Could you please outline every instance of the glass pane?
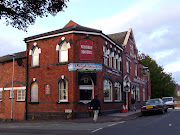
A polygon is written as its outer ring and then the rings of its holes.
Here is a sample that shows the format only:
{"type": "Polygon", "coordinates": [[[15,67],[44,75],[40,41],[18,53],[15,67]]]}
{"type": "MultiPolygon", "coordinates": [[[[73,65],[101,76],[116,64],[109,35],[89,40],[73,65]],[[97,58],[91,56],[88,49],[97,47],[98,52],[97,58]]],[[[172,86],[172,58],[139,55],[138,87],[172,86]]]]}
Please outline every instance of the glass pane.
{"type": "Polygon", "coordinates": [[[32,66],[35,66],[39,65],[39,55],[33,55],[32,58],[32,66]]]}
{"type": "Polygon", "coordinates": [[[34,82],[31,87],[31,102],[38,102],[38,83],[36,82],[34,82]]]}
{"type": "Polygon", "coordinates": [[[60,50],[62,51],[67,50],[68,50],[68,47],[66,42],[65,41],[62,45],[60,50]]]}
{"type": "Polygon", "coordinates": [[[82,90],[81,88],[80,93],[80,100],[91,100],[92,98],[92,90],[82,90]]]}
{"type": "Polygon", "coordinates": [[[68,61],[68,50],[64,50],[66,51],[61,51],[60,54],[61,54],[60,58],[60,62],[64,62],[68,61]]]}

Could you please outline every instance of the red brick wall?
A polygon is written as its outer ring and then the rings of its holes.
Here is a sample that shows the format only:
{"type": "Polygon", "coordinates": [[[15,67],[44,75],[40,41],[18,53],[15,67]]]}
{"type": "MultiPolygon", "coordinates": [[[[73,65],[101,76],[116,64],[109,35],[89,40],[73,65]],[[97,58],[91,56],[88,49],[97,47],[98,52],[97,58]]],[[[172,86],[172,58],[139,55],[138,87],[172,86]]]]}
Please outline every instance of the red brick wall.
{"type": "MultiPolygon", "coordinates": [[[[12,79],[13,67],[13,63],[11,60],[10,62],[0,63],[0,88],[4,88],[3,89],[8,87],[12,87],[12,79]]],[[[10,119],[11,117],[11,111],[12,99],[10,99],[10,90],[3,90],[2,95],[2,100],[0,103],[0,107],[1,109],[0,114],[0,118],[5,119],[10,119]]],[[[19,66],[17,65],[17,61],[15,61],[14,66],[15,64],[14,71],[14,87],[19,87],[26,86],[22,84],[26,84],[26,59],[23,59],[24,66],[19,66]],[[22,82],[23,83],[18,83],[18,82],[22,82]]],[[[17,99],[17,90],[14,90],[13,110],[13,119],[24,119],[25,105],[25,101],[23,102],[18,102],[17,99]]]]}

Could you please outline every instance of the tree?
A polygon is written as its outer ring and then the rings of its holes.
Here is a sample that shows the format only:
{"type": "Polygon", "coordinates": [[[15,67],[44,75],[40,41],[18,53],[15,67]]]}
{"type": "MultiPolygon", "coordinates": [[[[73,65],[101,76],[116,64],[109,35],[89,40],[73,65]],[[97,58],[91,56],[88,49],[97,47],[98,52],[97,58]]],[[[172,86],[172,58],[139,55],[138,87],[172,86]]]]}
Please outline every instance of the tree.
{"type": "Polygon", "coordinates": [[[142,54],[139,55],[139,60],[146,65],[150,69],[151,85],[151,97],[153,98],[157,98],[161,97],[160,98],[168,96],[174,96],[176,85],[176,84],[173,78],[172,79],[172,74],[165,73],[163,68],[156,63],[157,62],[148,56],[149,55],[142,54]]]}
{"type": "Polygon", "coordinates": [[[4,18],[7,26],[9,24],[18,29],[26,31],[27,27],[31,24],[31,25],[34,24],[37,17],[42,17],[46,16],[46,17],[50,14],[54,16],[59,12],[62,11],[64,7],[67,7],[66,2],[70,0],[0,0],[0,19],[4,18]]]}

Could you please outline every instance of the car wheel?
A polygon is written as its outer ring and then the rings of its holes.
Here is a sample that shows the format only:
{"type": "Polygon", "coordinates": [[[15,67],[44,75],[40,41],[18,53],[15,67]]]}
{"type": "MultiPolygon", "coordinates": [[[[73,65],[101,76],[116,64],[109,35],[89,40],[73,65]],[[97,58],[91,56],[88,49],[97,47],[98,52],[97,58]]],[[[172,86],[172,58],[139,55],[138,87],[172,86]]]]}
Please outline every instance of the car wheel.
{"type": "Polygon", "coordinates": [[[163,108],[162,107],[161,114],[165,114],[163,113],[165,112],[163,108]]]}

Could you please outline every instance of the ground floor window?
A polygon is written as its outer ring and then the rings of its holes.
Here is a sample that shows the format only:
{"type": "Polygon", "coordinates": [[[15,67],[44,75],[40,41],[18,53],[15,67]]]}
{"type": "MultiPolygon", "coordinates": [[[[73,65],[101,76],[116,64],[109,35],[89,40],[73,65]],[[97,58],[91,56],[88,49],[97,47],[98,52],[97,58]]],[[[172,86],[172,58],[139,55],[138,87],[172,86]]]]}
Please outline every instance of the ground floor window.
{"type": "Polygon", "coordinates": [[[25,101],[25,90],[17,90],[17,101],[25,101]]]}
{"type": "Polygon", "coordinates": [[[111,101],[112,101],[112,84],[110,80],[104,80],[104,101],[108,101],[106,102],[111,101]]]}
{"type": "Polygon", "coordinates": [[[2,90],[0,90],[0,101],[2,101],[2,90]]]}
{"type": "Polygon", "coordinates": [[[85,101],[91,101],[93,98],[93,86],[87,85],[80,85],[79,89],[80,87],[80,101],[84,102],[85,101]]]}
{"type": "Polygon", "coordinates": [[[140,101],[140,95],[139,86],[136,86],[136,100],[139,101],[140,101]]]}
{"type": "Polygon", "coordinates": [[[38,102],[38,83],[37,82],[33,82],[31,86],[31,102],[38,102]]]}
{"type": "Polygon", "coordinates": [[[62,79],[59,83],[59,102],[67,102],[68,100],[68,82],[67,81],[63,79],[63,81],[62,79]]]}
{"type": "Polygon", "coordinates": [[[121,86],[122,85],[118,82],[116,82],[115,85],[115,101],[121,101],[122,99],[121,86]]]}
{"type": "Polygon", "coordinates": [[[146,100],[145,88],[143,88],[143,101],[147,101],[146,100]]]}

